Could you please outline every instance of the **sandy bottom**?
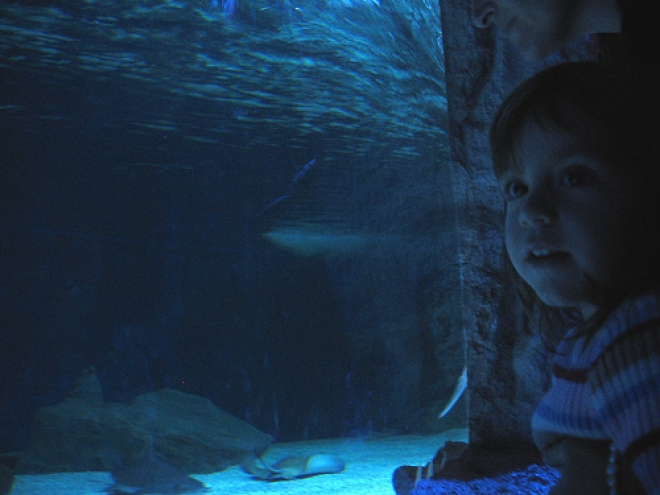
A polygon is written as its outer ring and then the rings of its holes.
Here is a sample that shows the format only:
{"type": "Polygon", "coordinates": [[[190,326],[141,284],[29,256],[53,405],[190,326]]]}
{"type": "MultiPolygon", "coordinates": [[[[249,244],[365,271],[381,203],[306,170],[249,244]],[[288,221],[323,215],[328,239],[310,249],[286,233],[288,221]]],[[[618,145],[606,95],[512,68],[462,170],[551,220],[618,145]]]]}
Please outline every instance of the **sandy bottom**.
{"type": "MultiPolygon", "coordinates": [[[[304,479],[269,483],[252,479],[237,466],[215,474],[193,476],[209,486],[209,493],[229,495],[240,494],[280,494],[303,495],[323,494],[368,495],[394,494],[391,479],[394,469],[402,465],[422,465],[427,463],[447,440],[467,442],[467,430],[453,429],[438,435],[426,436],[397,436],[369,439],[339,439],[273,444],[265,456],[266,461],[274,461],[287,456],[304,456],[323,453],[339,455],[348,466],[341,474],[323,475],[304,479]]],[[[11,495],[88,495],[102,493],[111,483],[110,473],[85,472],[81,473],[64,473],[45,475],[18,475],[11,495]]]]}

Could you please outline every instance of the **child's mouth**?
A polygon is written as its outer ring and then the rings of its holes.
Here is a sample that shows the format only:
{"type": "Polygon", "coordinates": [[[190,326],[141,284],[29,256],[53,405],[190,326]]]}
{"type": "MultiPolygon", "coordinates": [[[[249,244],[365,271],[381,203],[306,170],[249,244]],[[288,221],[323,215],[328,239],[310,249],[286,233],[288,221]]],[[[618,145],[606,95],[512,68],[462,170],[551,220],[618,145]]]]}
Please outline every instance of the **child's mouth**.
{"type": "Polygon", "coordinates": [[[557,261],[562,260],[569,256],[569,253],[563,251],[548,249],[532,249],[528,255],[528,260],[533,262],[550,261],[557,261]]]}

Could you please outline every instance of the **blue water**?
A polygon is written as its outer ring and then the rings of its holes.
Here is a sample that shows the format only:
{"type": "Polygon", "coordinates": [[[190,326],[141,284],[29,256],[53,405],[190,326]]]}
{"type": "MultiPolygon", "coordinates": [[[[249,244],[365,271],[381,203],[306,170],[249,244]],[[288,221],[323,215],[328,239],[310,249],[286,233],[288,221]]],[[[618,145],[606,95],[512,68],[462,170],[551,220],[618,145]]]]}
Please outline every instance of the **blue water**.
{"type": "Polygon", "coordinates": [[[217,406],[281,440],[368,435],[378,431],[415,432],[433,417],[464,365],[454,290],[457,283],[451,182],[446,131],[446,101],[437,3],[303,0],[74,1],[3,2],[0,8],[0,314],[0,451],[20,450],[28,444],[35,410],[62,401],[82,370],[95,364],[106,401],[127,402],[141,394],[166,386],[208,398],[217,406]]]}

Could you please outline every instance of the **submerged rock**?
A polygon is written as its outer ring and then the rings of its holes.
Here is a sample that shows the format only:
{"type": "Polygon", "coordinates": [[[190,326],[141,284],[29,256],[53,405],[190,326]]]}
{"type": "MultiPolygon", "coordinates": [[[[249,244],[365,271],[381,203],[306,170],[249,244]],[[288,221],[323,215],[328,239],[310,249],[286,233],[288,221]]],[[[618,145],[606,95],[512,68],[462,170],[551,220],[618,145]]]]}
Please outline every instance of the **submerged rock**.
{"type": "Polygon", "coordinates": [[[133,464],[146,456],[152,455],[186,473],[208,473],[220,471],[239,463],[249,454],[264,452],[273,440],[271,436],[258,430],[247,423],[221,410],[205,398],[170,389],[164,388],[158,391],[142,394],[129,404],[121,404],[98,401],[96,394],[91,394],[90,400],[83,394],[74,394],[61,403],[40,409],[36,415],[36,427],[30,444],[24,453],[19,454],[16,466],[16,473],[45,473],[71,471],[112,471],[120,466],[133,464]]]}
{"type": "Polygon", "coordinates": [[[6,467],[0,464],[0,495],[5,495],[11,493],[13,486],[14,481],[14,477],[11,471],[6,467]]]}

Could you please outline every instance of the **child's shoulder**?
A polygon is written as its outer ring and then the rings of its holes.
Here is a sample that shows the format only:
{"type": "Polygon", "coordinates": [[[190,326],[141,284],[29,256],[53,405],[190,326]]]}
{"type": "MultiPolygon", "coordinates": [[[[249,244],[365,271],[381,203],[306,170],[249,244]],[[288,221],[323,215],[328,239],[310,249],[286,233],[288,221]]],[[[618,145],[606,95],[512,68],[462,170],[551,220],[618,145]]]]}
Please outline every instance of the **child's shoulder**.
{"type": "Polygon", "coordinates": [[[603,353],[608,348],[624,340],[626,336],[649,326],[660,328],[660,289],[645,292],[626,299],[615,309],[610,313],[595,333],[588,338],[584,336],[576,338],[576,332],[569,332],[558,348],[558,361],[568,360],[573,363],[578,363],[588,369],[603,353]]]}
{"type": "Polygon", "coordinates": [[[615,310],[610,313],[593,337],[585,350],[595,360],[608,348],[623,340],[626,336],[649,327],[660,328],[660,288],[625,299],[615,310]]]}

